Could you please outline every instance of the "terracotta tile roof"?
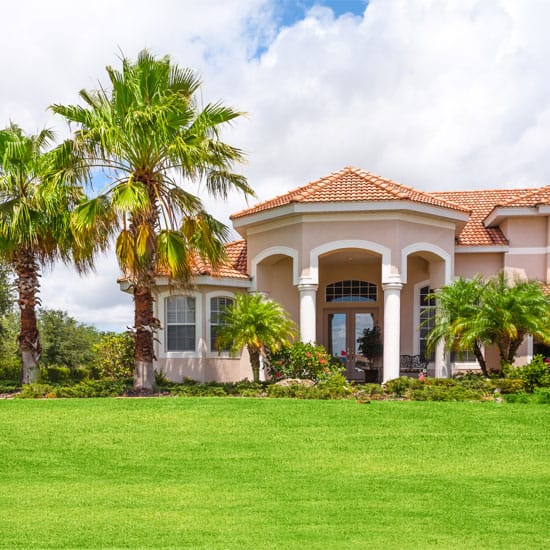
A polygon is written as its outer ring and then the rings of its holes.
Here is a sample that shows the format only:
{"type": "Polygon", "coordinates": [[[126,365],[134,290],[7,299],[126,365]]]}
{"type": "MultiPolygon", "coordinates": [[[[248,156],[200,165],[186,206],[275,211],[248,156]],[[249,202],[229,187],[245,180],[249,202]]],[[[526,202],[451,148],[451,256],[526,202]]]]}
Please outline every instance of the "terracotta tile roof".
{"type": "Polygon", "coordinates": [[[466,246],[478,246],[507,245],[508,241],[499,228],[486,228],[483,221],[487,216],[498,204],[511,203],[515,204],[536,190],[532,189],[513,189],[433,192],[433,196],[459,204],[471,210],[470,218],[457,239],[457,245],[466,246]]]}
{"type": "Polygon", "coordinates": [[[242,211],[232,215],[230,219],[235,219],[293,203],[308,203],[385,201],[410,201],[470,213],[468,208],[451,202],[443,198],[432,195],[353,167],[347,167],[339,171],[321,178],[306,185],[242,211]]]}
{"type": "Polygon", "coordinates": [[[247,248],[245,240],[239,240],[228,243],[225,245],[227,256],[227,261],[216,269],[212,269],[211,264],[202,258],[197,256],[194,258],[193,273],[196,276],[206,276],[221,277],[243,279],[247,279],[248,275],[246,271],[247,267],[247,248]]]}
{"type": "Polygon", "coordinates": [[[505,202],[496,204],[495,207],[501,206],[506,207],[526,207],[542,205],[550,205],[550,186],[547,186],[529,190],[529,192],[521,196],[515,196],[505,202]]]}

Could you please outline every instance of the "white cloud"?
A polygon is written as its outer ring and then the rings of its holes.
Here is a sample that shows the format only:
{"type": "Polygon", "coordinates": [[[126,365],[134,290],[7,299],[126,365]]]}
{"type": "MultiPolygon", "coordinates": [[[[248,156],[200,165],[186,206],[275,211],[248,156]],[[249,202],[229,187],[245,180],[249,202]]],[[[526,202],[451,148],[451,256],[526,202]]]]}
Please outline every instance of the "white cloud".
{"type": "MultiPolygon", "coordinates": [[[[3,84],[0,88],[0,125],[12,118],[30,131],[55,120],[43,110],[51,102],[74,102],[81,87],[93,88],[104,76],[104,65],[116,63],[119,46],[130,58],[145,45],[158,54],[170,53],[177,63],[198,69],[204,77],[204,101],[219,98],[249,114],[225,135],[227,140],[247,150],[250,161],[243,169],[262,200],[348,165],[355,165],[424,190],[438,189],[535,185],[550,182],[550,169],[546,144],[550,129],[550,37],[545,26],[550,17],[550,3],[533,0],[456,1],[410,0],[371,0],[363,17],[334,17],[328,8],[311,8],[305,19],[278,31],[272,14],[275,0],[195,1],[160,0],[75,2],[29,0],[4,6],[0,50],[3,84]],[[260,59],[252,55],[259,43],[267,46],[260,59]]],[[[101,303],[104,296],[125,315],[132,307],[115,286],[116,268],[98,268],[98,279],[72,282],[64,275],[66,293],[48,290],[60,284],[58,273],[44,278],[44,305],[77,311],[83,322],[118,314],[101,303]],[[85,299],[87,289],[99,296],[96,306],[85,299]]],[[[227,221],[227,213],[244,208],[245,202],[235,195],[227,206],[209,201],[214,213],[227,221]]]]}

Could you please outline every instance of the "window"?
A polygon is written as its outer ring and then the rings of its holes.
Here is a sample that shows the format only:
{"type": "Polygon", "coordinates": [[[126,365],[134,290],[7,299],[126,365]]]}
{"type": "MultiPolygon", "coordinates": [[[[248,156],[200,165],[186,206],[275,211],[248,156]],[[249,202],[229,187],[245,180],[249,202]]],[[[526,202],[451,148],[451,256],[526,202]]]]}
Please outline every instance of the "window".
{"type": "Polygon", "coordinates": [[[377,289],[376,284],[364,281],[352,280],[347,280],[345,281],[340,281],[327,285],[326,290],[326,302],[375,302],[377,299],[377,289]]]}
{"type": "Polygon", "coordinates": [[[477,360],[473,351],[469,350],[463,351],[451,351],[451,355],[450,359],[452,363],[476,363],[477,360]]]}
{"type": "Polygon", "coordinates": [[[430,287],[426,285],[420,288],[419,293],[419,354],[432,362],[435,358],[435,349],[428,357],[427,352],[427,339],[429,334],[434,327],[436,310],[435,303],[435,298],[430,297],[431,291],[430,287]]]}
{"type": "MultiPolygon", "coordinates": [[[[216,344],[216,340],[218,335],[218,331],[221,326],[223,326],[222,319],[222,312],[227,308],[233,305],[234,301],[233,298],[225,296],[220,296],[211,298],[210,303],[210,351],[217,351],[216,344]]],[[[226,349],[218,351],[228,351],[226,349]]]]}
{"type": "Polygon", "coordinates": [[[166,351],[195,351],[196,341],[196,301],[194,297],[178,296],[172,296],[165,299],[166,313],[166,351]]]}

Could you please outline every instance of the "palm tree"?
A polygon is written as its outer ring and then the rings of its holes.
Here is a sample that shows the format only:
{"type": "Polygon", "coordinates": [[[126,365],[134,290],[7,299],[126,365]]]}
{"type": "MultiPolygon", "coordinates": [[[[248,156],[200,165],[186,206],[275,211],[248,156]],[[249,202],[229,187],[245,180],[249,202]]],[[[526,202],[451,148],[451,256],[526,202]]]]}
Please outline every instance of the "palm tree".
{"type": "Polygon", "coordinates": [[[41,267],[61,258],[64,262],[75,261],[77,269],[84,270],[91,266],[91,251],[78,249],[75,244],[69,223],[69,210],[84,196],[81,188],[73,184],[68,176],[74,168],[67,164],[62,168],[59,163],[69,159],[62,145],[59,149],[46,151],[53,139],[53,133],[45,128],[36,135],[26,136],[18,126],[13,124],[0,132],[0,255],[14,271],[20,312],[20,333],[18,339],[23,362],[22,380],[23,384],[35,382],[38,376],[38,361],[41,349],[37,326],[36,307],[39,302],[39,282],[41,267]]]}
{"type": "Polygon", "coordinates": [[[479,328],[487,340],[498,346],[501,366],[513,364],[519,347],[527,335],[531,335],[545,342],[550,341],[550,302],[544,293],[539,282],[515,279],[510,279],[503,271],[496,276],[491,278],[485,286],[482,303],[477,315],[479,328]]]}
{"type": "Polygon", "coordinates": [[[459,278],[452,284],[444,287],[436,292],[434,296],[437,300],[437,309],[433,328],[428,335],[427,342],[428,353],[432,352],[439,341],[443,341],[447,350],[462,352],[472,350],[484,375],[488,375],[486,362],[483,352],[483,345],[488,342],[486,335],[480,331],[478,319],[479,309],[486,284],[479,275],[471,279],[459,278]]]}
{"type": "Polygon", "coordinates": [[[238,294],[233,305],[222,313],[222,324],[219,330],[217,343],[219,349],[228,349],[234,353],[239,352],[246,346],[248,350],[255,383],[259,381],[260,358],[266,358],[266,350],[276,351],[289,342],[296,334],[296,326],[282,306],[273,300],[266,299],[259,293],[254,294],[238,294]]]}
{"type": "Polygon", "coordinates": [[[172,64],[169,57],[157,59],[145,50],[140,52],[136,62],[122,58],[122,71],[107,67],[111,88],[79,92],[85,106],[52,105],[51,109],[79,127],[73,137],[73,150],[90,170],[105,169],[110,176],[110,184],[95,198],[78,208],[73,219],[74,227],[93,241],[97,224],[117,234],[116,251],[119,263],[131,285],[135,308],[134,320],[136,365],[134,381],[135,390],[154,390],[154,336],[161,323],[153,314],[153,289],[156,275],[161,272],[175,282],[186,284],[191,279],[192,257],[198,254],[215,266],[224,258],[223,240],[227,240],[227,228],[206,213],[199,198],[179,183],[202,182],[207,193],[214,197],[225,198],[231,190],[238,189],[246,195],[253,194],[244,177],[233,172],[233,165],[244,160],[241,151],[220,140],[220,130],[242,114],[220,103],[208,104],[201,110],[197,97],[201,83],[193,71],[172,64]]]}
{"type": "Polygon", "coordinates": [[[514,363],[518,348],[529,333],[543,341],[550,341],[550,302],[537,281],[510,280],[503,271],[485,282],[479,275],[470,280],[461,278],[436,293],[438,311],[436,315],[435,325],[428,337],[428,348],[433,349],[439,340],[444,340],[446,349],[457,351],[473,350],[484,375],[488,375],[486,361],[482,350],[484,345],[492,344],[498,346],[501,366],[514,363]]]}

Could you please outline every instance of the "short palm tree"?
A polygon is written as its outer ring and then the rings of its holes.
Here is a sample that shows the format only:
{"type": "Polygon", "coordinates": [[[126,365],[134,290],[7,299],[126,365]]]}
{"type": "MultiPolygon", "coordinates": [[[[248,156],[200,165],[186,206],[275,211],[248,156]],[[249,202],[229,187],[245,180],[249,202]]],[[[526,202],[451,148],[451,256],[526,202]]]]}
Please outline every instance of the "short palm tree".
{"type": "Polygon", "coordinates": [[[484,291],[482,303],[477,316],[477,324],[487,340],[498,346],[501,365],[513,364],[519,347],[527,335],[531,335],[544,342],[550,341],[550,301],[543,291],[539,282],[523,280],[512,280],[502,272],[489,280],[484,291]]]}
{"type": "Polygon", "coordinates": [[[434,327],[428,336],[427,342],[428,352],[433,351],[438,342],[442,340],[447,350],[460,352],[473,351],[483,373],[487,376],[487,366],[483,350],[484,343],[488,342],[487,337],[479,328],[478,314],[485,286],[481,276],[477,276],[472,279],[459,278],[450,285],[444,287],[436,292],[437,306],[434,327]]]}
{"type": "Polygon", "coordinates": [[[296,334],[296,326],[282,306],[273,300],[264,298],[261,293],[236,295],[235,303],[222,313],[222,324],[218,333],[218,349],[228,349],[235,353],[247,347],[255,383],[259,381],[260,358],[266,358],[266,350],[275,351],[291,341],[296,334]]]}
{"type": "Polygon", "coordinates": [[[71,182],[70,178],[65,178],[72,170],[68,163],[63,167],[58,163],[62,160],[66,162],[69,158],[62,149],[47,150],[53,139],[52,131],[45,129],[36,135],[26,136],[19,127],[13,124],[0,132],[0,255],[14,271],[20,311],[20,324],[19,345],[22,356],[23,369],[22,378],[23,383],[36,382],[38,375],[38,361],[41,350],[36,315],[41,267],[56,260],[75,261],[77,268],[84,270],[91,266],[92,251],[78,249],[70,229],[69,210],[84,196],[81,188],[71,182]]]}
{"type": "Polygon", "coordinates": [[[537,281],[510,280],[504,272],[500,273],[484,282],[480,275],[468,280],[461,278],[436,293],[438,307],[434,328],[428,336],[428,348],[433,349],[439,340],[443,340],[447,349],[457,351],[473,350],[484,375],[487,375],[487,364],[482,350],[484,345],[492,344],[498,346],[501,365],[510,364],[514,362],[518,349],[526,336],[530,334],[545,342],[550,341],[550,302],[537,281]]]}
{"type": "Polygon", "coordinates": [[[237,189],[249,196],[252,192],[244,177],[233,172],[233,165],[244,160],[241,151],[221,141],[220,130],[242,114],[219,103],[199,107],[200,81],[192,71],[173,64],[168,57],[157,59],[145,50],[140,52],[136,62],[122,58],[122,71],[107,67],[111,88],[79,92],[85,106],[52,105],[52,110],[78,126],[72,141],[73,150],[89,170],[106,168],[111,183],[96,197],[80,207],[72,220],[79,233],[87,232],[87,238],[93,241],[97,226],[108,227],[116,236],[116,251],[119,263],[131,285],[135,307],[134,325],[136,366],[134,384],[136,390],[154,389],[154,336],[161,324],[153,315],[153,290],[156,275],[160,272],[175,282],[186,284],[190,281],[194,254],[198,254],[215,266],[223,260],[227,229],[205,212],[201,200],[189,191],[189,182],[204,183],[204,190],[213,197],[226,198],[230,190],[237,189]]]}

